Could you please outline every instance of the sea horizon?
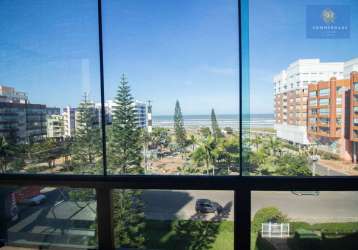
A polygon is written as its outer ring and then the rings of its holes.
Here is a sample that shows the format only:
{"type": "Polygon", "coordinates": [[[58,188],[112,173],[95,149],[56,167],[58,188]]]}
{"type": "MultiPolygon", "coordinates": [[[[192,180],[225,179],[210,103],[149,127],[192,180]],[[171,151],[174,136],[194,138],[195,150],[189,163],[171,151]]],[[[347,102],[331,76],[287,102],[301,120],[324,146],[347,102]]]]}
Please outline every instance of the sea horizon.
{"type": "MultiPolygon", "coordinates": [[[[244,126],[248,126],[252,128],[273,128],[274,120],[274,114],[251,114],[249,115],[244,115],[243,120],[244,126]]],[[[202,115],[183,115],[184,126],[187,128],[211,127],[211,118],[210,114],[208,115],[200,114],[202,115]]],[[[217,114],[216,116],[219,126],[223,128],[226,127],[230,127],[234,129],[239,129],[240,118],[239,114],[217,114]]],[[[174,115],[153,115],[153,127],[164,127],[169,128],[174,126],[174,115]]]]}

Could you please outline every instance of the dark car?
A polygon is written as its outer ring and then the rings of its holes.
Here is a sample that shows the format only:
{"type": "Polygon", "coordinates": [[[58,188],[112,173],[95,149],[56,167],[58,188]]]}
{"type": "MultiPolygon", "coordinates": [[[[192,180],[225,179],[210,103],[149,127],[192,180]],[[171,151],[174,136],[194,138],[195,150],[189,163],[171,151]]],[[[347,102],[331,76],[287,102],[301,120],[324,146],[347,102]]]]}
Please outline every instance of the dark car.
{"type": "Polygon", "coordinates": [[[216,213],[220,214],[221,213],[223,208],[222,207],[221,205],[215,202],[213,202],[208,199],[198,199],[196,202],[196,206],[195,208],[197,213],[216,213]]]}

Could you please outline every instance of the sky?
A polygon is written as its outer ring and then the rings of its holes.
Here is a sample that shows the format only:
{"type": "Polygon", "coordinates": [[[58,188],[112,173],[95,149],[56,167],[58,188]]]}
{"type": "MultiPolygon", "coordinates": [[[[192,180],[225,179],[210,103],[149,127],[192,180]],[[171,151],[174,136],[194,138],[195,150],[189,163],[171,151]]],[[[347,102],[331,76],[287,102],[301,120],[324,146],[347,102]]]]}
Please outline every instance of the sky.
{"type": "Polygon", "coordinates": [[[273,76],[285,69],[293,62],[299,59],[314,58],[318,58],[322,61],[346,61],[353,58],[358,57],[358,1],[354,0],[331,0],[327,1],[315,0],[293,0],[289,1],[285,0],[251,0],[249,7],[249,70],[250,80],[246,87],[250,96],[250,107],[244,107],[245,110],[249,108],[252,113],[273,113],[273,76]],[[332,5],[336,4],[349,5],[350,9],[351,21],[350,25],[351,30],[349,39],[310,39],[306,38],[306,6],[314,4],[317,5],[332,5]]]}
{"type": "MultiPolygon", "coordinates": [[[[197,114],[210,114],[211,108],[215,108],[216,114],[237,114],[239,107],[238,58],[238,13],[236,0],[154,0],[103,0],[103,28],[105,99],[114,99],[122,72],[127,76],[134,98],[142,101],[151,100],[153,104],[153,115],[173,115],[175,102],[179,99],[184,115],[197,114]]],[[[0,0],[0,85],[10,86],[27,93],[31,102],[62,107],[68,105],[77,106],[85,92],[97,103],[100,99],[98,39],[97,0],[35,0],[0,0]]],[[[249,70],[250,80],[244,84],[250,89],[250,109],[252,113],[272,113],[273,86],[272,77],[298,58],[319,58],[324,61],[343,61],[358,56],[356,44],[358,44],[357,20],[358,2],[353,0],[330,0],[329,4],[348,4],[351,8],[351,39],[306,39],[305,34],[305,8],[313,1],[259,0],[251,0],[249,8],[249,70]]],[[[314,3],[323,4],[328,1],[315,1],[314,3]]]]}

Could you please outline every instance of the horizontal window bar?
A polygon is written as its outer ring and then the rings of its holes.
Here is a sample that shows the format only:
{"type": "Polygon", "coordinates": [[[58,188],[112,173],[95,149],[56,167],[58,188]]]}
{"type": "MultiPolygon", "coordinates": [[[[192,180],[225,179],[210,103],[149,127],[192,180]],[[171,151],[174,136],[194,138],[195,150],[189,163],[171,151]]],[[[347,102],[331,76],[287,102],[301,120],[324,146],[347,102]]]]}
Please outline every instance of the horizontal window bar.
{"type": "Polygon", "coordinates": [[[4,174],[0,176],[0,186],[9,185],[18,185],[20,186],[37,184],[38,185],[63,186],[97,188],[105,187],[110,188],[154,189],[183,189],[238,190],[242,189],[253,190],[316,190],[334,191],[343,190],[350,191],[358,190],[358,176],[346,177],[342,176],[292,177],[270,176],[186,176],[134,175],[110,176],[103,176],[97,175],[93,176],[75,175],[54,175],[4,174]]]}

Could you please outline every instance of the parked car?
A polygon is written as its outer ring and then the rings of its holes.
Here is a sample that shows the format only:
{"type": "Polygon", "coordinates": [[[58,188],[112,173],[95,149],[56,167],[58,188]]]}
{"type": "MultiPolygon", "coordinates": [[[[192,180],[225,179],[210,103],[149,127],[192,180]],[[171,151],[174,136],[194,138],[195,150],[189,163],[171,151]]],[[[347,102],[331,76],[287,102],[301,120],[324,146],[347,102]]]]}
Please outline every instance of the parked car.
{"type": "Polygon", "coordinates": [[[28,199],[25,200],[21,203],[28,205],[39,205],[44,202],[45,202],[45,201],[47,197],[43,194],[38,194],[40,195],[37,195],[28,199]]]}
{"type": "Polygon", "coordinates": [[[196,201],[196,205],[195,208],[197,213],[216,213],[220,214],[221,213],[223,209],[221,205],[216,202],[211,201],[208,199],[199,199],[196,201]]]}

